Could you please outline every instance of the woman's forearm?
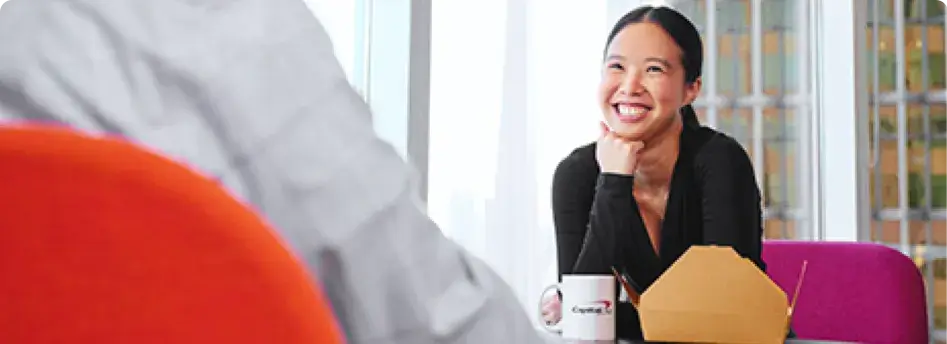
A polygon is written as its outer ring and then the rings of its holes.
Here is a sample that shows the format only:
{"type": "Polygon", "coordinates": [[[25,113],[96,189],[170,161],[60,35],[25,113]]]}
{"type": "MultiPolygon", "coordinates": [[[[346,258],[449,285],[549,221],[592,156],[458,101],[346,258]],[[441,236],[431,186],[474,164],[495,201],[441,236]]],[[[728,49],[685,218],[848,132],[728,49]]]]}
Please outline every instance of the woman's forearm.
{"type": "Polygon", "coordinates": [[[642,286],[655,279],[663,272],[662,264],[652,245],[633,195],[634,178],[630,176],[610,174],[603,174],[599,177],[590,216],[589,227],[583,248],[575,268],[576,273],[611,273],[611,267],[637,272],[634,276],[642,286]],[[634,270],[625,265],[629,264],[635,264],[634,270]]]}

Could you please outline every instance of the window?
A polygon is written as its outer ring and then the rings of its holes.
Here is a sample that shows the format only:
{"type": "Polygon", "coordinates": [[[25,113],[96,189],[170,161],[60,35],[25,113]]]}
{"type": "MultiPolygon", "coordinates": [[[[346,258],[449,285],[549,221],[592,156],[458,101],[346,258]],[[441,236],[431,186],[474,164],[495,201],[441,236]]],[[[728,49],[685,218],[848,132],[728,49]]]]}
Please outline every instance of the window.
{"type": "MultiPolygon", "coordinates": [[[[421,93],[426,100],[427,88],[417,81],[427,76],[425,51],[415,50],[414,37],[424,37],[424,32],[413,32],[412,19],[422,23],[425,19],[412,12],[418,9],[414,1],[337,0],[305,0],[310,9],[320,20],[332,40],[335,52],[352,85],[362,96],[370,106],[372,110],[374,128],[379,137],[391,144],[405,160],[414,165],[421,174],[421,187],[426,189],[426,146],[427,131],[425,125],[415,125],[427,121],[413,119],[411,107],[426,101],[417,101],[417,95],[421,93]]],[[[422,113],[425,117],[427,112],[415,110],[414,113],[422,113]]]]}
{"type": "Polygon", "coordinates": [[[871,193],[871,240],[893,246],[912,256],[918,264],[928,286],[928,298],[933,338],[942,344],[946,341],[947,309],[944,269],[947,247],[947,167],[944,120],[947,115],[947,100],[942,96],[945,91],[944,8],[937,0],[870,0],[868,4],[868,26],[866,30],[869,78],[870,108],[870,151],[873,163],[869,166],[871,193]],[[904,7],[896,8],[895,3],[903,3],[904,7]]]}
{"type": "Polygon", "coordinates": [[[704,37],[705,46],[704,91],[696,106],[703,122],[732,136],[740,142],[752,157],[764,198],[765,233],[767,238],[797,238],[806,236],[805,231],[812,231],[797,220],[806,216],[797,193],[800,181],[798,171],[802,166],[796,153],[799,145],[804,144],[796,120],[801,104],[808,101],[798,79],[800,54],[796,46],[802,43],[795,34],[796,22],[800,19],[795,0],[770,0],[757,2],[746,0],[684,0],[675,2],[675,7],[693,19],[704,37]],[[714,7],[712,11],[707,10],[709,3],[714,7]],[[714,23],[715,27],[708,27],[707,23],[714,23]]]}
{"type": "Polygon", "coordinates": [[[537,314],[530,305],[539,304],[538,292],[557,279],[556,249],[550,198],[553,173],[558,163],[574,149],[595,140],[598,121],[601,115],[596,102],[604,42],[610,26],[608,4],[604,1],[432,1],[429,192],[428,212],[447,235],[484,260],[511,286],[530,315],[537,314]]]}

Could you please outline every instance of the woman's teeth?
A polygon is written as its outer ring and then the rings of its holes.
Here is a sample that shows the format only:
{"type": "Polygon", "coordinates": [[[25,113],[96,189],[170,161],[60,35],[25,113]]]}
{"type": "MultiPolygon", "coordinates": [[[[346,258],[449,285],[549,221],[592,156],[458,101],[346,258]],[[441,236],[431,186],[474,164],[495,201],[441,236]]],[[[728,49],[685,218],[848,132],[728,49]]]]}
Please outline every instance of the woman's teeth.
{"type": "Polygon", "coordinates": [[[618,105],[618,112],[623,115],[635,115],[642,114],[648,111],[648,109],[644,107],[634,106],[622,105],[618,105]]]}

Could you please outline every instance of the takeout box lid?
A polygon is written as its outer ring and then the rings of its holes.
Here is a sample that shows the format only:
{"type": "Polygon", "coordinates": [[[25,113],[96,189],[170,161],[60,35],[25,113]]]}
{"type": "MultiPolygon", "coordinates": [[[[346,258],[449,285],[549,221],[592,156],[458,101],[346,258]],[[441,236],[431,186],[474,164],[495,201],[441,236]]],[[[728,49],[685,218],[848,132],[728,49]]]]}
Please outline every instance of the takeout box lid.
{"type": "Polygon", "coordinates": [[[791,319],[791,307],[784,292],[763,272],[751,260],[740,257],[731,247],[703,246],[692,246],[655,282],[642,295],[638,308],[644,338],[649,341],[713,343],[784,343],[791,319]]]}

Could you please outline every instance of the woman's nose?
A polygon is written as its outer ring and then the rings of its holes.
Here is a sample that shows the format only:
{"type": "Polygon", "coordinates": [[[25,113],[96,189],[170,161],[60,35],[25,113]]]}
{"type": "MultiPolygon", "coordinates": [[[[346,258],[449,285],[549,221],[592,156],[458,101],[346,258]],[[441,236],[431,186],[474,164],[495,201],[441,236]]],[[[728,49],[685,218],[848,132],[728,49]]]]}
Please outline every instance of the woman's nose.
{"type": "Polygon", "coordinates": [[[629,72],[623,77],[619,86],[619,91],[625,94],[631,95],[640,93],[643,88],[638,73],[634,72],[629,72]]]}

